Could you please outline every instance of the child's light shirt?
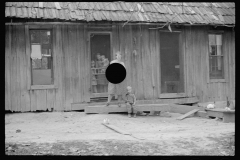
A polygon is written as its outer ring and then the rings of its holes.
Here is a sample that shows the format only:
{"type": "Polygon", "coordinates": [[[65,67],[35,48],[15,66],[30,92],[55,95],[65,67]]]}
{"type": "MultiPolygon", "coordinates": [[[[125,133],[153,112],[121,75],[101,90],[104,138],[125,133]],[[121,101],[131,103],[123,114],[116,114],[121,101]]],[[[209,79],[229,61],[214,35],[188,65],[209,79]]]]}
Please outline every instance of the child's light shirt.
{"type": "Polygon", "coordinates": [[[135,99],[136,99],[134,94],[132,93],[127,93],[125,97],[126,97],[125,100],[126,104],[128,101],[130,104],[134,104],[135,103],[135,99]]]}

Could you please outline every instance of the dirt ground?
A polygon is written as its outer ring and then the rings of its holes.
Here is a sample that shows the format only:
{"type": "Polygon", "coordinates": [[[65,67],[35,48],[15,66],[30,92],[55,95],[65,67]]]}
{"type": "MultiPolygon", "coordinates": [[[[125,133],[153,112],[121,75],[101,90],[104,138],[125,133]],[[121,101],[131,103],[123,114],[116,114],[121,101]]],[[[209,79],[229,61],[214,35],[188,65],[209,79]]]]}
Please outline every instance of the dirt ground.
{"type": "Polygon", "coordinates": [[[128,118],[126,114],[121,113],[111,114],[86,114],[83,112],[41,112],[39,113],[15,113],[5,114],[5,153],[8,155],[235,155],[235,138],[230,135],[235,134],[235,123],[225,123],[212,119],[197,117],[191,117],[180,120],[175,119],[182,114],[174,113],[170,113],[171,117],[151,116],[137,116],[137,118],[128,118]],[[101,124],[105,118],[109,119],[110,123],[140,138],[144,138],[144,140],[140,140],[127,135],[120,134],[108,128],[101,124]]]}

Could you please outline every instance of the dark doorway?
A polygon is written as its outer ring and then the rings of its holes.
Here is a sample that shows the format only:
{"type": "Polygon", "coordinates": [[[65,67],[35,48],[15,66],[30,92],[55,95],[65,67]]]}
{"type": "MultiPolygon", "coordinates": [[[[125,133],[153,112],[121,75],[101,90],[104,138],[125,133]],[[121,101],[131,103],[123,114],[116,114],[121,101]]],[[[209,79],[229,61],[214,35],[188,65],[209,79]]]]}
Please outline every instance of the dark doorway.
{"type": "Polygon", "coordinates": [[[184,91],[183,68],[182,59],[180,52],[180,48],[179,44],[180,38],[180,33],[176,32],[163,32],[161,33],[160,34],[160,55],[161,81],[161,93],[183,93],[184,91]]]}
{"type": "Polygon", "coordinates": [[[101,94],[106,95],[107,92],[108,82],[105,75],[105,71],[111,59],[111,55],[110,52],[111,48],[110,43],[111,45],[110,33],[91,33],[90,36],[90,41],[91,61],[91,69],[92,73],[91,90],[92,94],[97,94],[100,98],[101,96],[101,94]]]}

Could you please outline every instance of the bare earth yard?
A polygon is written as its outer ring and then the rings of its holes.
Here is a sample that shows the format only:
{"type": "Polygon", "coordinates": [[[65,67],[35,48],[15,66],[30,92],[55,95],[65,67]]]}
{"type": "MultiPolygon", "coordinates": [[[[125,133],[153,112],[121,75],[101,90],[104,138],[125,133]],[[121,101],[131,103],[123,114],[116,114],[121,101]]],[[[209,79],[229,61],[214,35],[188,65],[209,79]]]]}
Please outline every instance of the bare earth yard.
{"type": "Polygon", "coordinates": [[[5,114],[5,153],[9,155],[235,155],[235,140],[230,135],[235,132],[235,123],[225,123],[216,120],[197,117],[191,117],[180,120],[175,119],[182,114],[174,113],[170,113],[172,117],[150,116],[139,116],[136,118],[128,118],[126,114],[86,114],[83,112],[43,112],[41,113],[23,113],[5,114]],[[137,137],[143,138],[146,140],[139,140],[128,135],[124,135],[117,133],[101,124],[105,118],[109,119],[111,124],[131,133],[137,137]]]}

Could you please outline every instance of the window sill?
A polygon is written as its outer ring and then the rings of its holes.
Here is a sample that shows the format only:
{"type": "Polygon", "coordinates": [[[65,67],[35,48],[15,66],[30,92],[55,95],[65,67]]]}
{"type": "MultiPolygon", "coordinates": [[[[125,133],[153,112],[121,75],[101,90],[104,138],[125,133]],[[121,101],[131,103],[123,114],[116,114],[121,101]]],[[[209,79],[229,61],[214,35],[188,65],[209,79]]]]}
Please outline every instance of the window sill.
{"type": "Polygon", "coordinates": [[[222,83],[226,83],[226,80],[224,79],[211,79],[210,78],[209,83],[216,83],[221,82],[222,83]]]}
{"type": "Polygon", "coordinates": [[[55,89],[58,87],[54,85],[34,85],[30,86],[30,89],[28,90],[34,90],[47,89],[55,89]]]}

